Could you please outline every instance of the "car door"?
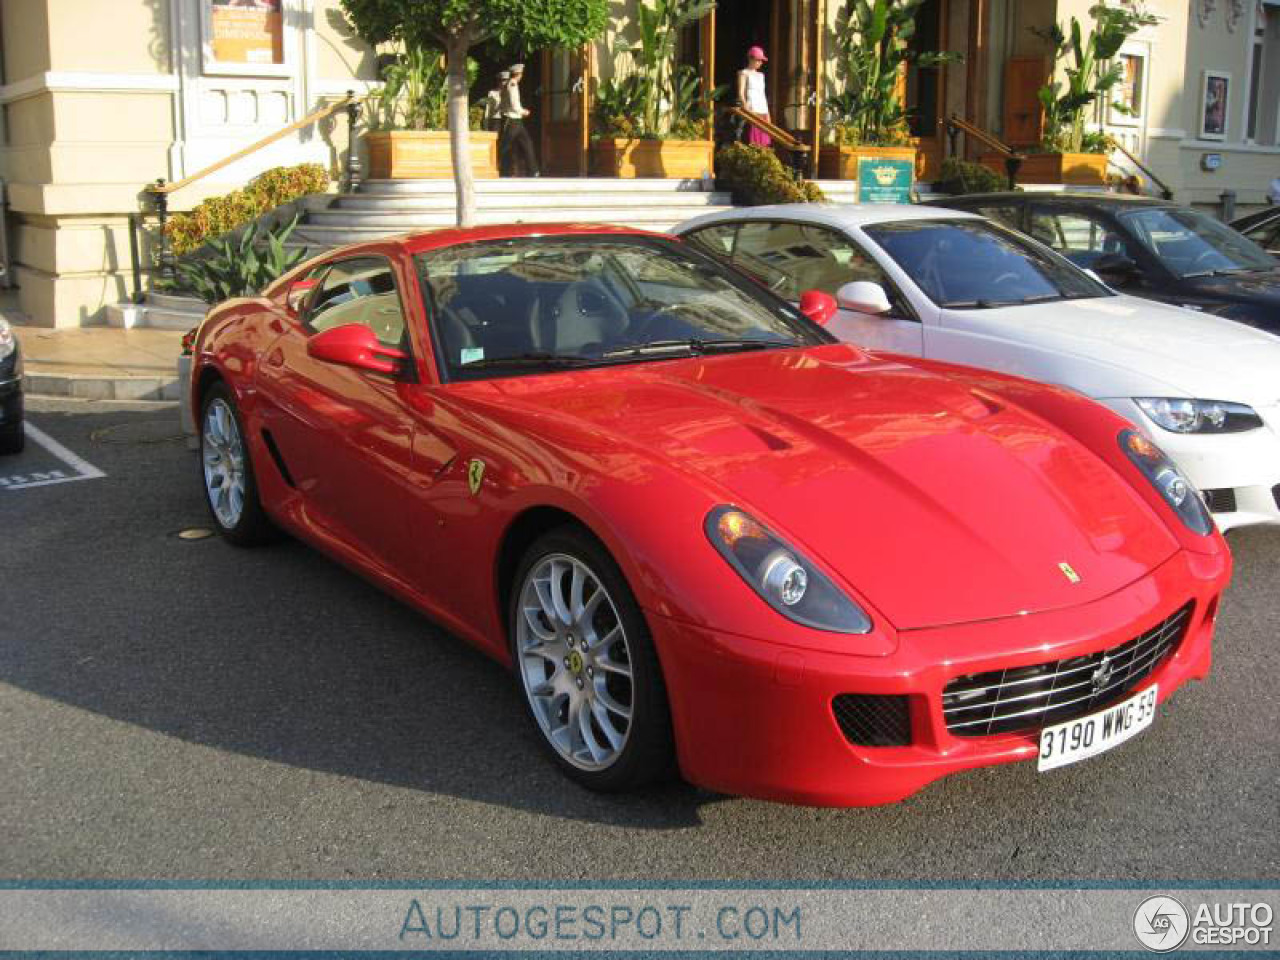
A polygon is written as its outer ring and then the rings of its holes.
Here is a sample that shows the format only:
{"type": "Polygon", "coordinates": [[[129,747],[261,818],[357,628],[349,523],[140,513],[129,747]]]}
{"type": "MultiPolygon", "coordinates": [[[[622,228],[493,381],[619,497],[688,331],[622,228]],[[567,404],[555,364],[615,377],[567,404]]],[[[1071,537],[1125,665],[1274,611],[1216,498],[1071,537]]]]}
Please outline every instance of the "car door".
{"type": "Polygon", "coordinates": [[[276,412],[266,420],[281,461],[302,497],[308,518],[388,572],[404,577],[411,568],[416,547],[409,519],[413,497],[413,421],[402,393],[413,381],[413,362],[403,364],[401,373],[389,375],[364,371],[316,359],[308,353],[308,340],[324,330],[356,323],[371,328],[382,345],[409,352],[402,285],[389,258],[379,255],[344,258],[327,265],[300,317],[269,350],[259,370],[259,387],[276,412]]]}
{"type": "Polygon", "coordinates": [[[886,314],[868,314],[841,308],[826,328],[837,337],[871,349],[921,356],[924,348],[922,325],[897,287],[865,249],[845,233],[823,225],[798,222],[761,220],[741,222],[734,245],[732,263],[783,297],[796,303],[805,291],[818,290],[835,297],[844,285],[861,280],[878,284],[885,290],[892,309],[886,314]]]}
{"type": "Polygon", "coordinates": [[[1033,202],[1029,204],[1028,233],[1084,269],[1093,269],[1098,260],[1107,255],[1118,254],[1133,262],[1135,270],[1127,277],[1107,276],[1102,278],[1110,287],[1132,295],[1153,298],[1176,300],[1178,295],[1170,289],[1161,292],[1161,279],[1165,279],[1165,272],[1123,228],[1109,217],[1083,209],[1059,208],[1047,203],[1033,202]]]}

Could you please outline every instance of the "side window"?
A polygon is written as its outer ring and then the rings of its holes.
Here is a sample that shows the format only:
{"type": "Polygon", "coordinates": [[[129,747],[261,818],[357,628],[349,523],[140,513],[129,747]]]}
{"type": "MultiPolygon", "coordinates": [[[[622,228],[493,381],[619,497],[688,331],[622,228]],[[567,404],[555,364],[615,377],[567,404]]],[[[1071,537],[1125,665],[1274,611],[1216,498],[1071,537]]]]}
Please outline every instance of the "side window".
{"type": "Polygon", "coordinates": [[[706,227],[683,236],[685,240],[704,252],[725,260],[730,259],[733,252],[735,236],[739,226],[735,223],[706,227]]]}
{"type": "Polygon", "coordinates": [[[330,268],[314,296],[306,324],[315,332],[355,323],[370,327],[381,344],[396,347],[404,345],[405,322],[402,304],[389,263],[382,257],[368,257],[335,262],[330,268]]]}
{"type": "Polygon", "coordinates": [[[974,212],[1014,229],[1021,230],[1019,205],[1013,204],[998,205],[994,204],[981,206],[973,208],[974,212]]]}
{"type": "Polygon", "coordinates": [[[883,286],[894,307],[893,316],[911,316],[896,289],[876,262],[849,237],[829,228],[799,223],[775,222],[744,223],[739,232],[734,257],[735,265],[762,280],[782,297],[795,301],[807,290],[819,290],[834,296],[843,285],[856,281],[870,281],[883,286]]]}
{"type": "Polygon", "coordinates": [[[1280,254],[1280,217],[1265,221],[1264,222],[1247,231],[1245,235],[1273,255],[1280,254]]]}
{"type": "Polygon", "coordinates": [[[1102,255],[1117,253],[1132,257],[1122,235],[1099,220],[1081,213],[1032,207],[1030,234],[1041,242],[1056,250],[1081,267],[1091,267],[1102,255]]]}

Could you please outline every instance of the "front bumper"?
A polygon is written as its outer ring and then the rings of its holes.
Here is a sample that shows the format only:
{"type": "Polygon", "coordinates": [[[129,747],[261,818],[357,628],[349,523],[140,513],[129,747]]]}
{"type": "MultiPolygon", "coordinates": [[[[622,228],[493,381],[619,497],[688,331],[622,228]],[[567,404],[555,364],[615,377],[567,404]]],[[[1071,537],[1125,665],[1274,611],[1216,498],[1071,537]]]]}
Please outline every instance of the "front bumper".
{"type": "Polygon", "coordinates": [[[20,365],[0,364],[0,429],[7,429],[22,422],[24,405],[21,370],[20,365]]]}
{"type": "Polygon", "coordinates": [[[898,633],[898,650],[884,657],[833,654],[781,646],[772,642],[720,633],[649,613],[673,711],[680,764],[686,779],[712,790],[796,803],[832,806],[866,806],[900,801],[936,779],[965,769],[1034,758],[1038,753],[1038,729],[987,736],[957,736],[948,731],[942,708],[942,690],[956,677],[1080,656],[1118,646],[1145,632],[1191,601],[1192,608],[1185,634],[1160,666],[1123,696],[1158,683],[1161,702],[1189,680],[1207,676],[1218,598],[1230,577],[1230,555],[1208,556],[1182,551],[1143,579],[1099,601],[1079,607],[1025,616],[898,633]],[[910,746],[859,746],[845,739],[832,708],[836,696],[850,694],[905,695],[909,711],[910,746]]]}
{"type": "Polygon", "coordinates": [[[1264,421],[1263,428],[1236,434],[1179,434],[1163,429],[1151,421],[1131,399],[1113,399],[1100,401],[1139,427],[1174,460],[1195,486],[1205,493],[1216,523],[1221,530],[1253,524],[1280,524],[1280,406],[1255,408],[1264,421]]]}

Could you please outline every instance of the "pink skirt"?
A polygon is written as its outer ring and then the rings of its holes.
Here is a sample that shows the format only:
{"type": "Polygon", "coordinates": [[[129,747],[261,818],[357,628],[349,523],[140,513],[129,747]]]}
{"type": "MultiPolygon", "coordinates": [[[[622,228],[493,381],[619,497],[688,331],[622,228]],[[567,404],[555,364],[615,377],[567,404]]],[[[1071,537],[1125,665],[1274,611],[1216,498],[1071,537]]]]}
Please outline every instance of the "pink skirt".
{"type": "MultiPolygon", "coordinates": [[[[748,144],[757,146],[766,147],[771,146],[772,140],[769,134],[750,124],[748,132],[748,144]]],[[[769,119],[767,113],[763,119],[769,119]]]]}

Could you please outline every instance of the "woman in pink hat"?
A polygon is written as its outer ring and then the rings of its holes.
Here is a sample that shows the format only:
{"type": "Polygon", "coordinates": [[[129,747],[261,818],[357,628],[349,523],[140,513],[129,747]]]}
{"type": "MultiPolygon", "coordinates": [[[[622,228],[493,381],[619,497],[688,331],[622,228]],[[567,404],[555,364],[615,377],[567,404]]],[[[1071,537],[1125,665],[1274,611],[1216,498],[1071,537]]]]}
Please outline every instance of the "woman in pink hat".
{"type": "MultiPolygon", "coordinates": [[[[748,111],[766,120],[770,118],[769,109],[765,86],[765,78],[761,68],[767,60],[764,50],[759,45],[750,47],[747,53],[747,67],[739,71],[737,77],[737,91],[738,103],[748,111]]],[[[749,124],[748,139],[749,144],[767,147],[771,145],[771,137],[754,126],[749,124]]]]}

